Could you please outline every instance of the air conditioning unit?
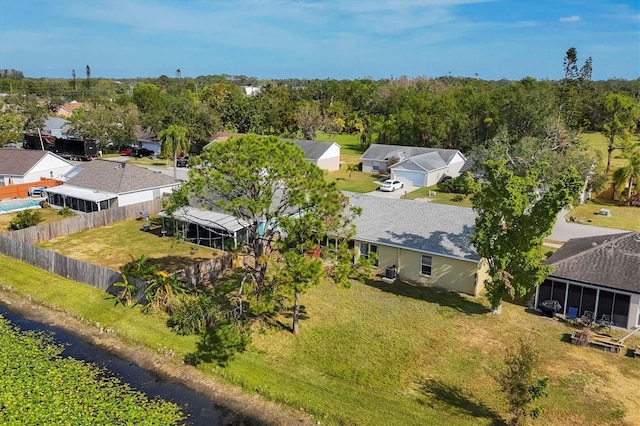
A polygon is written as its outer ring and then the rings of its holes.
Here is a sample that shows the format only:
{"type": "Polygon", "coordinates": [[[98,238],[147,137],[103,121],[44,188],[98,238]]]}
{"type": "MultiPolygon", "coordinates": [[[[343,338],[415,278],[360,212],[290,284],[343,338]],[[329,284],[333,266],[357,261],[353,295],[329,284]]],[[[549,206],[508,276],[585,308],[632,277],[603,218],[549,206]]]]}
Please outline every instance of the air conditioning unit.
{"type": "Polygon", "coordinates": [[[601,208],[599,214],[602,216],[609,217],[611,216],[611,212],[610,209],[601,208]]]}

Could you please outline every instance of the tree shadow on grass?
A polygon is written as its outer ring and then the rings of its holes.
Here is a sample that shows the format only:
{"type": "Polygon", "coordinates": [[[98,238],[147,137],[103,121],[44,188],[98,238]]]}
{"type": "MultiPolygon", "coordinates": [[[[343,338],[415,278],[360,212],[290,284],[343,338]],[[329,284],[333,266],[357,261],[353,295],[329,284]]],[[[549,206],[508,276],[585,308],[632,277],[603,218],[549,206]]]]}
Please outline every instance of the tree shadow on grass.
{"type": "Polygon", "coordinates": [[[148,257],[148,263],[154,265],[159,265],[159,270],[164,270],[170,273],[177,271],[196,264],[200,262],[211,260],[213,257],[192,256],[170,255],[169,256],[155,257],[148,257]]]}
{"type": "MultiPolygon", "coordinates": [[[[275,325],[281,328],[290,332],[293,332],[292,324],[293,314],[294,313],[290,310],[287,311],[280,314],[280,318],[286,319],[290,320],[285,324],[281,319],[275,320],[275,325]]],[[[299,312],[299,321],[301,322],[310,318],[307,311],[305,305],[301,305],[299,312]]]]}
{"type": "MultiPolygon", "coordinates": [[[[478,418],[486,419],[490,420],[492,426],[506,426],[505,422],[497,412],[481,403],[475,401],[464,393],[459,387],[453,386],[434,379],[421,383],[420,388],[421,392],[432,401],[437,405],[444,404],[461,411],[468,415],[478,418]]],[[[422,400],[421,403],[429,404],[429,401],[422,400]]]]}
{"type": "Polygon", "coordinates": [[[489,308],[477,302],[468,299],[457,293],[430,287],[425,287],[414,285],[398,280],[391,284],[388,284],[380,281],[366,280],[365,284],[385,292],[397,295],[430,302],[435,304],[452,308],[460,312],[468,315],[485,314],[490,312],[489,308]]]}

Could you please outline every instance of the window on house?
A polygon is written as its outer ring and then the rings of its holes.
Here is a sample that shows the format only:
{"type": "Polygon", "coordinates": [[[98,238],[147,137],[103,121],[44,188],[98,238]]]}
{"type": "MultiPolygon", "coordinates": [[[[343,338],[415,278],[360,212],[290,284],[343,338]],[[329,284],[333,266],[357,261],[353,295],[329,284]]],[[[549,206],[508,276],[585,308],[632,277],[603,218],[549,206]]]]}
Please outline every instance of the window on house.
{"type": "Polygon", "coordinates": [[[432,272],[432,256],[422,255],[421,258],[421,273],[422,275],[431,276],[432,272]]]}
{"type": "Polygon", "coordinates": [[[366,258],[370,258],[373,253],[375,256],[375,260],[373,266],[378,266],[378,256],[377,258],[378,251],[378,247],[375,245],[370,244],[366,243],[361,243],[360,246],[360,255],[366,257],[366,258]]]}

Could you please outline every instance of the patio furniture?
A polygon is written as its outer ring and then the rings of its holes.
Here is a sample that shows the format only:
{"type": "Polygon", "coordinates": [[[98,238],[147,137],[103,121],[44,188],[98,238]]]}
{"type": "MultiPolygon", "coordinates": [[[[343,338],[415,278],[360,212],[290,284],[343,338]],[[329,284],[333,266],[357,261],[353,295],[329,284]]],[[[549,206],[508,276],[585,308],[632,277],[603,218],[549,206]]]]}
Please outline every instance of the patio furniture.
{"type": "Polygon", "coordinates": [[[574,307],[569,307],[567,312],[566,319],[567,321],[574,322],[577,320],[578,316],[578,308],[574,307]]]}
{"type": "Polygon", "coordinates": [[[548,317],[553,318],[556,313],[562,311],[562,305],[556,300],[545,300],[539,304],[539,309],[547,315],[548,317]]]}
{"type": "Polygon", "coordinates": [[[611,316],[607,314],[603,314],[601,318],[602,319],[597,320],[596,323],[598,325],[602,327],[608,327],[610,328],[613,324],[612,319],[611,321],[611,316]]]}
{"type": "Polygon", "coordinates": [[[594,320],[594,315],[593,311],[585,310],[583,315],[582,316],[578,321],[584,326],[590,326],[593,324],[594,320]]]}

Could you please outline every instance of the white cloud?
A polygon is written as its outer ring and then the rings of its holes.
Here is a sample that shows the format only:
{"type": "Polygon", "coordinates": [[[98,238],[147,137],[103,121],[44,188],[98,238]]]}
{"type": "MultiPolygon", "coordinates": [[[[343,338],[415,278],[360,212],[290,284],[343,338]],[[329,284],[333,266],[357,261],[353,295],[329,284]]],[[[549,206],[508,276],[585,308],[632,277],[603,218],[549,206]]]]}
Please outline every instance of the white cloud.
{"type": "Polygon", "coordinates": [[[581,21],[581,17],[576,15],[570,15],[572,16],[561,17],[559,20],[559,22],[576,22],[581,21]]]}

